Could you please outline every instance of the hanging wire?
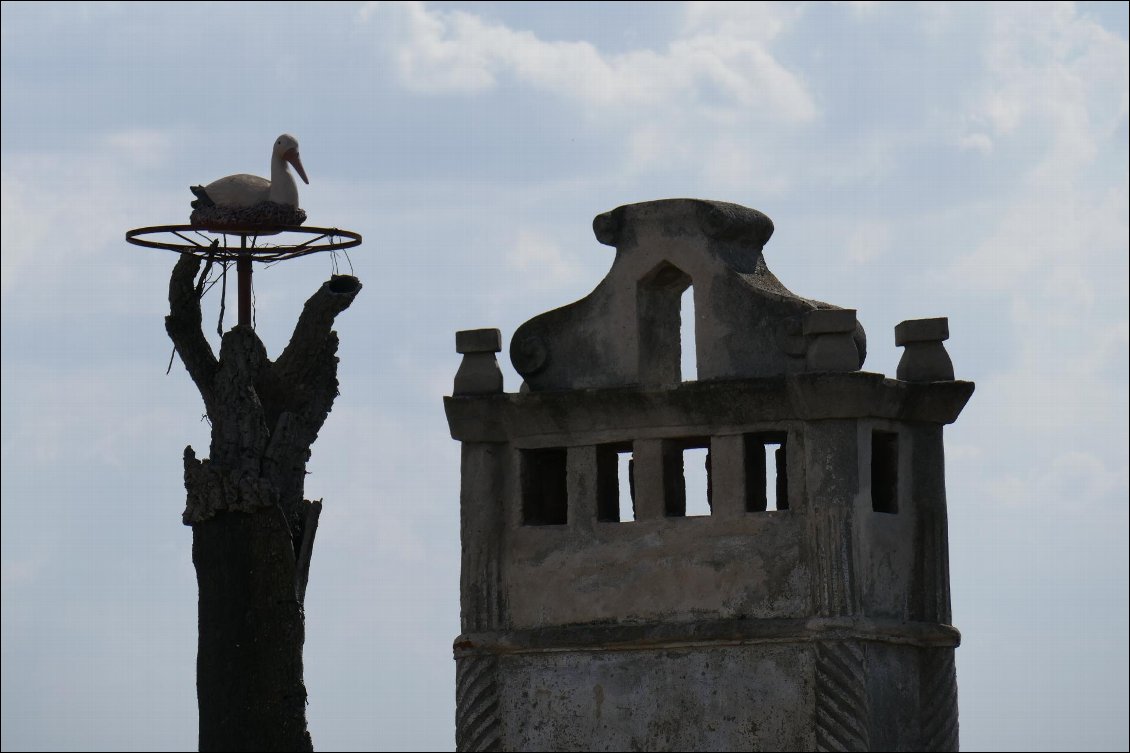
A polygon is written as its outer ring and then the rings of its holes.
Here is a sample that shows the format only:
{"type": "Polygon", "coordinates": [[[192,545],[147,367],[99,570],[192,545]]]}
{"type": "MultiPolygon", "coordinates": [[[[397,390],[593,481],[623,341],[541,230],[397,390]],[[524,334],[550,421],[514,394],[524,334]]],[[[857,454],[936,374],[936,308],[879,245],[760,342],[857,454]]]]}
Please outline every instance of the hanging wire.
{"type": "MultiPolygon", "coordinates": [[[[350,276],[355,274],[352,262],[347,250],[343,249],[332,248],[330,252],[331,264],[331,271],[333,275],[340,275],[341,269],[338,253],[339,249],[344,256],[349,267],[350,276]]],[[[331,247],[335,246],[337,242],[338,234],[332,232],[328,235],[331,247]]]]}
{"type": "Polygon", "coordinates": [[[220,304],[219,313],[219,318],[217,326],[217,333],[222,339],[223,333],[223,322],[226,304],[226,298],[227,276],[228,264],[226,261],[223,266],[220,304]]]}
{"type": "MultiPolygon", "coordinates": [[[[203,291],[202,296],[207,294],[214,285],[222,279],[222,272],[216,274],[213,278],[208,281],[203,291]]],[[[221,262],[221,267],[226,267],[229,262],[221,262]]]]}
{"type": "Polygon", "coordinates": [[[219,239],[213,239],[211,243],[210,249],[206,258],[206,263],[196,287],[197,297],[201,299],[205,291],[204,286],[213,265],[215,257],[215,251],[219,243],[219,239]]]}

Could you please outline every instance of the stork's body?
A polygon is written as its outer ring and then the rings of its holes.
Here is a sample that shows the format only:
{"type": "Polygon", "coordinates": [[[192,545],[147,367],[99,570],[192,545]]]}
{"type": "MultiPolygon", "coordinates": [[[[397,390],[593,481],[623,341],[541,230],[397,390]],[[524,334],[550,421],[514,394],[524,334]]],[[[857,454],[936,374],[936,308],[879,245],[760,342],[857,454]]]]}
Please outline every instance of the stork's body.
{"type": "Polygon", "coordinates": [[[270,180],[250,174],[239,174],[227,176],[214,181],[205,186],[194,186],[190,188],[198,199],[191,204],[195,208],[214,206],[236,209],[250,207],[268,201],[299,209],[298,191],[296,182],[286,163],[293,165],[305,183],[309,183],[299,156],[297,139],[288,134],[284,134],[277,139],[272,151],[270,180]]]}

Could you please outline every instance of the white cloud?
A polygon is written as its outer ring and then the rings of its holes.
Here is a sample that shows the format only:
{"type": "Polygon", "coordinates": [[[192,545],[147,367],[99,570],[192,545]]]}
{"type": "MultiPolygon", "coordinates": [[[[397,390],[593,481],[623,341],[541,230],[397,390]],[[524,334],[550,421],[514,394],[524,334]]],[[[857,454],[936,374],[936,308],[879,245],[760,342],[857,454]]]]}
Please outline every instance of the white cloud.
{"type": "Polygon", "coordinates": [[[1129,56],[1127,41],[1077,13],[1072,3],[1037,3],[1020,12],[1011,6],[994,6],[990,20],[992,37],[985,52],[989,77],[982,96],[980,112],[999,136],[1017,135],[1022,126],[1033,125],[1051,139],[1052,147],[1047,157],[1054,167],[1071,167],[1095,158],[1096,139],[1109,135],[1127,117],[1129,56]]]}
{"type": "Polygon", "coordinates": [[[961,137],[958,143],[959,147],[964,150],[971,150],[979,152],[983,154],[988,154],[992,152],[993,145],[992,140],[989,136],[983,133],[971,133],[961,137]]]}
{"type": "Polygon", "coordinates": [[[508,262],[511,268],[521,273],[523,279],[539,288],[568,287],[580,277],[581,269],[577,263],[569,258],[553,240],[540,233],[526,229],[519,231],[508,256],[508,262]]]}
{"type": "Polygon", "coordinates": [[[5,559],[0,566],[0,581],[5,589],[15,586],[33,583],[43,568],[45,557],[41,556],[30,556],[18,559],[5,559]]]}
{"type": "Polygon", "coordinates": [[[40,253],[50,229],[50,221],[45,217],[36,215],[37,202],[32,190],[22,178],[9,171],[5,159],[5,166],[0,173],[0,242],[4,250],[0,257],[0,290],[6,293],[14,282],[40,253]]]}
{"type": "Polygon", "coordinates": [[[1110,186],[1098,194],[1081,184],[1081,178],[1076,171],[1061,171],[1059,183],[1044,184],[1041,170],[1037,167],[1013,197],[1002,202],[995,225],[969,254],[959,258],[953,270],[954,279],[961,279],[962,286],[1028,295],[1040,284],[1060,289],[1056,272],[1060,264],[1067,264],[1092,282],[1083,285],[1112,282],[1110,269],[1106,267],[1126,245],[1128,234],[1126,186],[1110,186]]]}
{"type": "Polygon", "coordinates": [[[126,161],[132,166],[144,169],[158,169],[168,164],[174,146],[180,137],[172,132],[153,129],[135,128],[108,133],[102,140],[109,151],[111,159],[118,161],[126,161]]]}
{"type": "Polygon", "coordinates": [[[760,42],[766,42],[778,36],[786,27],[800,16],[801,10],[797,5],[774,3],[735,3],[722,1],[718,2],[693,2],[684,4],[683,33],[690,35],[704,35],[711,36],[720,34],[760,42]]]}
{"type": "Polygon", "coordinates": [[[106,134],[83,146],[81,153],[45,152],[5,153],[0,171],[0,232],[4,251],[0,263],[0,287],[7,298],[18,281],[27,279],[33,269],[48,270],[83,264],[96,273],[83,279],[85,285],[96,285],[104,274],[111,278],[129,263],[123,236],[127,228],[147,224],[145,218],[184,214],[188,193],[166,194],[164,198],[154,196],[144,181],[142,174],[166,165],[174,135],[152,130],[130,130],[106,134]],[[104,255],[107,247],[123,248],[119,257],[104,255]]]}
{"type": "Polygon", "coordinates": [[[846,253],[848,258],[857,264],[866,264],[878,258],[887,252],[891,244],[892,231],[889,223],[879,220],[863,220],[858,222],[848,237],[846,245],[846,253]]]}
{"type": "MultiPolygon", "coordinates": [[[[56,369],[27,367],[20,364],[5,364],[4,377],[5,387],[4,436],[0,449],[5,465],[18,461],[26,473],[48,474],[63,464],[90,465],[112,470],[129,468],[138,462],[138,447],[150,448],[166,428],[185,415],[186,406],[198,416],[203,414],[203,407],[196,408],[194,395],[176,389],[163,375],[162,355],[154,355],[153,369],[148,375],[139,376],[134,362],[76,366],[63,373],[56,369]]],[[[187,430],[195,430],[197,439],[207,429],[189,422],[187,430]]]]}
{"type": "Polygon", "coordinates": [[[1075,511],[1097,513],[1101,508],[1109,507],[1112,501],[1124,501],[1130,488],[1128,472],[1125,464],[1111,467],[1096,455],[1078,451],[1069,451],[1053,455],[1037,472],[1024,476],[1011,472],[987,474],[982,481],[983,497],[1012,508],[1052,510],[1068,503],[1075,511]]]}
{"type": "Polygon", "coordinates": [[[958,258],[948,274],[965,290],[978,289],[1005,297],[1021,336],[1017,376],[1035,368],[1040,372],[1062,373],[1068,364],[1088,361],[1106,330],[1126,326],[1128,210],[1127,171],[1096,181],[1091,170],[1116,131],[1127,124],[1128,42],[1076,13],[1072,5],[1039,5],[1017,13],[1009,6],[994,6],[986,52],[988,78],[978,105],[969,113],[968,122],[989,123],[993,134],[971,133],[962,140],[967,146],[990,145],[995,154],[1021,146],[1029,157],[1011,192],[996,199],[995,221],[970,252],[958,258]],[[1042,354],[1050,348],[1063,348],[1054,364],[1048,364],[1042,354]],[[1100,328],[1092,324],[1096,313],[1105,320],[1100,328]]]}
{"type": "Polygon", "coordinates": [[[804,78],[776,53],[780,36],[803,16],[803,5],[724,3],[685,4],[671,34],[620,52],[606,51],[590,41],[551,41],[532,32],[463,11],[438,9],[422,3],[370,3],[362,8],[357,18],[373,32],[394,79],[402,89],[424,95],[457,95],[473,102],[474,95],[497,90],[505,97],[524,97],[535,91],[558,99],[589,132],[600,133],[603,145],[618,145],[602,179],[670,177],[670,188],[653,179],[659,195],[686,195],[690,176],[716,196],[745,194],[753,184],[760,193],[781,194],[792,184],[775,146],[794,129],[816,123],[822,114],[804,78]]]}
{"type": "Polygon", "coordinates": [[[845,4],[850,8],[855,15],[864,16],[876,11],[884,5],[876,0],[846,0],[845,4]]]}
{"type": "Polygon", "coordinates": [[[506,79],[592,106],[615,108],[688,106],[692,103],[721,103],[721,108],[757,108],[768,121],[805,122],[816,116],[816,107],[799,78],[777,62],[765,44],[779,32],[791,11],[778,11],[775,6],[729,9],[730,3],[689,7],[683,37],[672,41],[664,51],[642,49],[607,55],[585,41],[545,41],[528,31],[516,30],[462,11],[432,10],[420,2],[367,4],[359,13],[361,22],[375,22],[381,29],[400,83],[408,89],[424,93],[474,93],[499,86],[506,79]]]}

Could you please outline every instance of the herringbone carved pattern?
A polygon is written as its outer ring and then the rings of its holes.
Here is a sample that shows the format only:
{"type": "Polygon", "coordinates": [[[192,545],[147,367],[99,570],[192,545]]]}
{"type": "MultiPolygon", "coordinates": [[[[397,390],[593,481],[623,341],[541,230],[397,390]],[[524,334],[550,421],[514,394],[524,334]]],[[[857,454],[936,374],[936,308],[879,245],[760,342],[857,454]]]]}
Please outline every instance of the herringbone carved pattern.
{"type": "Polygon", "coordinates": [[[456,751],[471,753],[481,751],[499,750],[501,744],[500,733],[499,703],[497,681],[497,658],[489,656],[464,657],[457,661],[456,694],[456,751]]]}
{"type": "Polygon", "coordinates": [[[922,738],[922,749],[926,751],[959,751],[958,707],[956,673],[953,649],[946,648],[926,649],[922,667],[920,698],[922,738]]]}
{"type": "Polygon", "coordinates": [[[865,685],[863,648],[852,642],[831,642],[817,644],[815,712],[817,751],[869,751],[868,712],[867,694],[865,685]]]}

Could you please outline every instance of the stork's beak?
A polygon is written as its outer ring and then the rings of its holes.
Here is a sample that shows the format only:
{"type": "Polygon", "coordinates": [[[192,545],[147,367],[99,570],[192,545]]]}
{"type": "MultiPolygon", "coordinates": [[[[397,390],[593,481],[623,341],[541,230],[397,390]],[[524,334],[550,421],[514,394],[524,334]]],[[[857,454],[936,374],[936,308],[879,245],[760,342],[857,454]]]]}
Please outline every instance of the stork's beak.
{"type": "Polygon", "coordinates": [[[297,172],[305,183],[310,184],[301,161],[299,153],[297,149],[290,149],[283,155],[283,159],[293,165],[297,172]]]}

